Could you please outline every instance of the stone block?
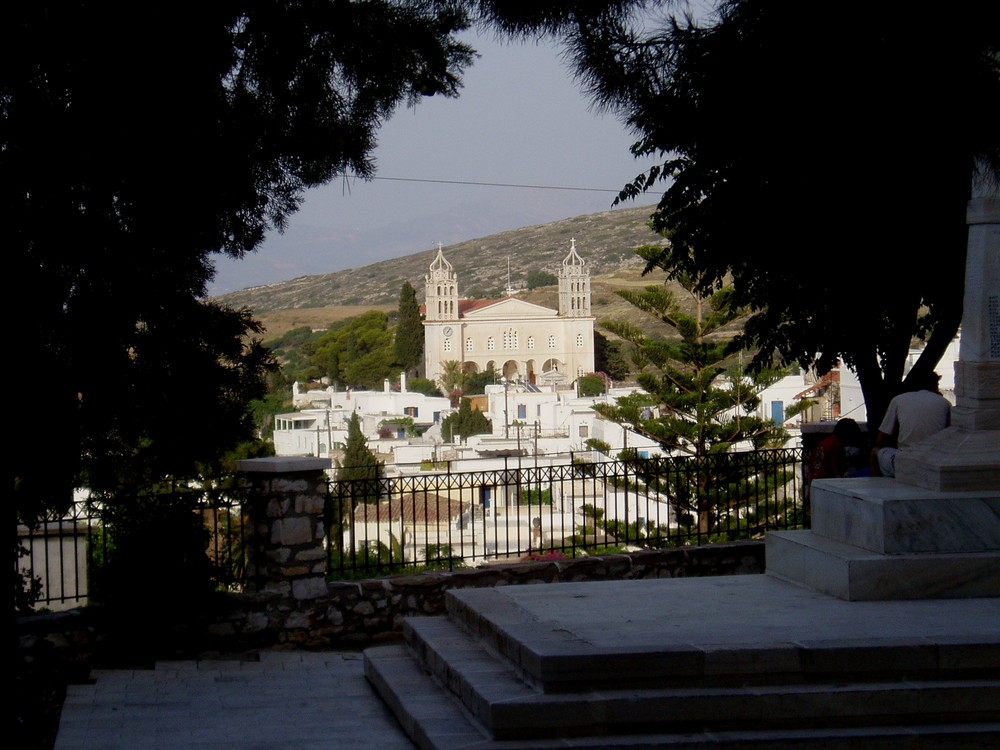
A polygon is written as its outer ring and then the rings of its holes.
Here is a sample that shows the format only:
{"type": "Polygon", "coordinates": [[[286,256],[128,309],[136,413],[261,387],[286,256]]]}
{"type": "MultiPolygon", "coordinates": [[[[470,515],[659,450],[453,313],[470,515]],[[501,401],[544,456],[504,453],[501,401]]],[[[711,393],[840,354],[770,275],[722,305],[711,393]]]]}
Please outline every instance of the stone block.
{"type": "MultiPolygon", "coordinates": [[[[942,492],[915,487],[890,478],[818,479],[813,486],[811,531],[816,535],[872,552],[886,554],[972,552],[1000,550],[1000,490],[981,492],[942,492]]],[[[771,563],[771,554],[768,548],[768,568],[771,563]]]]}

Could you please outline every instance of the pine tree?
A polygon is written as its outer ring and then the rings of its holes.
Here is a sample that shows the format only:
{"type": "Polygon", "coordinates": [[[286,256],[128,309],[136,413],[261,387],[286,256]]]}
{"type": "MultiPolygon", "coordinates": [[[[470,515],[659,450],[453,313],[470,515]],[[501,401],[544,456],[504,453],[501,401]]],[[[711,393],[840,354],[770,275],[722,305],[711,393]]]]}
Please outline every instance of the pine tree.
{"type": "Polygon", "coordinates": [[[450,441],[456,437],[464,439],[472,435],[488,433],[492,431],[492,423],[478,408],[472,409],[470,398],[463,398],[460,403],[459,410],[451,414],[442,421],[442,434],[445,439],[450,441]]]}
{"type": "Polygon", "coordinates": [[[422,361],[424,350],[424,332],[415,290],[409,281],[404,281],[399,298],[398,322],[396,327],[394,343],[394,354],[396,363],[408,373],[413,373],[422,361]]]}
{"type": "MultiPolygon", "coordinates": [[[[761,392],[782,375],[775,369],[751,373],[742,366],[742,357],[734,335],[745,312],[731,305],[732,289],[725,286],[706,299],[697,293],[698,280],[682,276],[677,278],[688,297],[685,304],[664,285],[650,285],[644,291],[619,290],[617,294],[649,315],[656,317],[677,331],[677,341],[647,337],[640,326],[616,321],[602,321],[602,326],[632,344],[634,364],[642,370],[636,379],[649,395],[640,394],[619,399],[615,405],[595,405],[595,410],[605,417],[621,423],[628,423],[675,455],[686,455],[694,459],[719,456],[720,460],[702,461],[695,481],[670,482],[658,488],[667,493],[681,518],[696,519],[700,532],[709,533],[723,514],[741,506],[753,490],[735,464],[729,469],[722,455],[741,447],[756,449],[781,447],[788,437],[781,425],[757,416],[761,392]]],[[[644,258],[660,249],[652,246],[636,250],[644,258]]]]}

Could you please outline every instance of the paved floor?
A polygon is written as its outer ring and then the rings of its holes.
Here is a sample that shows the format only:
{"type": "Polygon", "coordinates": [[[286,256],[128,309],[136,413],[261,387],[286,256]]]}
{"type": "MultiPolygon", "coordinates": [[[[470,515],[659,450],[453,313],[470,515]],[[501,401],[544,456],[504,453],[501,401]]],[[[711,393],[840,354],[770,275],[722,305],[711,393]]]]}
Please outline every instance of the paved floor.
{"type": "MultiPolygon", "coordinates": [[[[501,622],[537,655],[583,655],[660,648],[663,643],[692,644],[722,652],[746,644],[821,642],[866,646],[893,641],[951,644],[988,643],[990,660],[997,659],[1000,640],[1000,598],[882,602],[846,602],[761,575],[645,581],[573,583],[460,590],[456,595],[470,607],[501,622]]],[[[55,750],[131,750],[135,748],[214,750],[305,750],[315,748],[414,750],[399,724],[367,682],[360,652],[260,652],[258,662],[237,660],[162,662],[153,670],[97,671],[95,684],[70,686],[63,710],[55,750]]]]}
{"type": "Polygon", "coordinates": [[[258,661],[229,660],[162,662],[153,670],[94,671],[95,684],[69,686],[54,750],[125,750],[154,748],[158,750],[314,750],[377,748],[381,750],[414,750],[402,729],[365,680],[361,654],[350,652],[305,652],[269,651],[260,653],[258,661]]]}

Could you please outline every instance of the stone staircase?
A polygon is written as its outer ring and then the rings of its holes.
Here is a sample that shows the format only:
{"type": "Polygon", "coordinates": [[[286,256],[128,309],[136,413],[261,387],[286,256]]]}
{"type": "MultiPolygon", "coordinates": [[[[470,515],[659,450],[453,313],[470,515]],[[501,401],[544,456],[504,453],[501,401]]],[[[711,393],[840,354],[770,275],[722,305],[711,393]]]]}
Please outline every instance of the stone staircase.
{"type": "Polygon", "coordinates": [[[405,644],[381,646],[365,651],[366,676],[421,750],[469,748],[864,748],[1000,748],[1000,600],[990,599],[923,602],[849,603],[812,593],[765,576],[728,576],[722,578],[568,584],[450,592],[448,617],[411,618],[404,623],[405,644]],[[654,611],[630,621],[620,615],[656,596],[654,611]],[[669,628],[670,608],[689,625],[669,628]],[[574,603],[583,600],[594,614],[589,620],[574,603]],[[708,619],[728,605],[731,617],[708,619]],[[543,605],[534,590],[549,589],[543,605]],[[548,617],[564,605],[566,618],[548,617]],[[610,611],[593,607],[602,600],[610,611]],[[738,636],[744,617],[746,636],[738,636]]]}
{"type": "Polygon", "coordinates": [[[446,617],[410,618],[403,623],[405,642],[365,651],[366,676],[421,750],[472,748],[852,748],[1000,748],[1000,550],[1000,492],[936,494],[896,485],[889,480],[827,482],[814,488],[814,529],[768,536],[768,575],[555,584],[449,591],[446,617]]]}

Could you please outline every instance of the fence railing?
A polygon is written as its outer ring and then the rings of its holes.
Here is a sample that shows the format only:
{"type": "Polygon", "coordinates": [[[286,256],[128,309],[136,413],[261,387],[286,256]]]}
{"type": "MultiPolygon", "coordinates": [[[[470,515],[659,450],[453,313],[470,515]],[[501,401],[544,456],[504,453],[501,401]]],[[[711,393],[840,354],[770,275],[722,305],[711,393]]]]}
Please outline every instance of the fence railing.
{"type": "Polygon", "coordinates": [[[25,589],[19,596],[31,599],[34,606],[57,610],[75,608],[101,598],[100,586],[115,585],[108,577],[120,578],[123,572],[150,580],[163,580],[162,576],[181,576],[181,570],[157,570],[159,564],[175,558],[163,547],[178,544],[177,524],[192,524],[201,531],[193,537],[205,552],[208,572],[217,588],[242,589],[247,570],[249,525],[245,513],[242,493],[236,482],[228,481],[228,489],[176,488],[117,499],[112,503],[93,496],[77,500],[65,514],[50,514],[31,523],[19,523],[17,529],[20,551],[15,561],[15,573],[21,573],[25,589]],[[114,568],[127,555],[125,562],[114,568]]]}
{"type": "MultiPolygon", "coordinates": [[[[768,530],[803,526],[802,460],[799,448],[713,455],[702,458],[601,460],[600,454],[587,454],[563,465],[536,467],[514,457],[506,459],[503,468],[487,471],[447,472],[330,481],[325,513],[327,572],[329,579],[353,579],[425,569],[453,569],[497,562],[579,556],[635,549],[661,548],[759,537],[768,530]]],[[[133,498],[111,507],[93,499],[76,503],[67,514],[47,517],[17,529],[23,553],[15,562],[15,570],[35,585],[35,607],[70,609],[100,597],[101,576],[126,539],[140,543],[130,554],[146,555],[137,569],[140,575],[155,569],[159,546],[173,542],[169,524],[196,514],[204,528],[202,543],[217,587],[238,590],[246,583],[247,564],[253,553],[241,486],[230,481],[225,489],[188,488],[133,498]]]]}
{"type": "Polygon", "coordinates": [[[768,530],[803,526],[802,459],[798,448],[712,455],[707,457],[612,460],[577,459],[565,465],[537,468],[515,458],[506,458],[503,469],[393,477],[373,476],[331,482],[327,511],[329,576],[337,578],[353,578],[424,569],[451,569],[494,562],[576,556],[606,552],[669,547],[759,537],[768,530]]]}

